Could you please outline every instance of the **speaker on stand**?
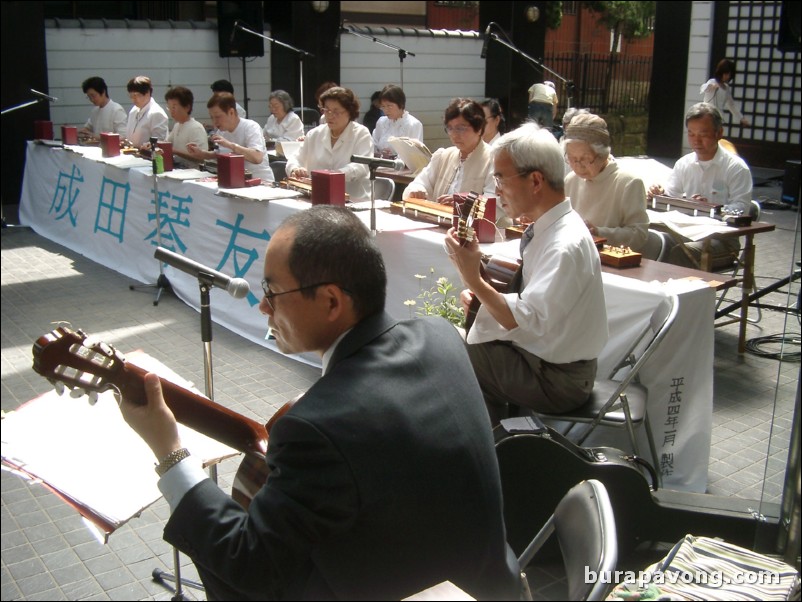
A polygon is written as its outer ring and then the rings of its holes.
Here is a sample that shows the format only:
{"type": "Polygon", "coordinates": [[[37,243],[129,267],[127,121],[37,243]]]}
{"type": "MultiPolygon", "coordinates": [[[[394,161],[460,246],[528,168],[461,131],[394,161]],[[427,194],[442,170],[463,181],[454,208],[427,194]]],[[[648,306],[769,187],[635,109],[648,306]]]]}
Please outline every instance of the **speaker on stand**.
{"type": "Polygon", "coordinates": [[[264,56],[264,39],[260,37],[238,30],[239,25],[255,32],[263,33],[263,2],[247,2],[217,1],[219,56],[224,58],[229,57],[238,57],[242,59],[243,81],[243,93],[242,102],[247,113],[248,105],[247,86],[246,57],[259,57],[264,56]]]}

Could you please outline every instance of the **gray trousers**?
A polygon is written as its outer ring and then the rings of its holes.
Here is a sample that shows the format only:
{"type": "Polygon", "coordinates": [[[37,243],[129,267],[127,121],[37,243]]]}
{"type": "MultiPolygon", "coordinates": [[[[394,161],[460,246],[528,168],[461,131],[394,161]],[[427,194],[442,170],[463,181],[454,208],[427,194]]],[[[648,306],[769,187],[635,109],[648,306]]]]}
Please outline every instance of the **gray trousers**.
{"type": "MultiPolygon", "coordinates": [[[[493,341],[485,343],[467,345],[468,353],[483,393],[493,426],[510,415],[510,405],[528,408],[540,413],[560,413],[574,409],[586,402],[593,388],[597,369],[597,360],[584,360],[563,364],[553,364],[542,359],[505,341],[493,341]]],[[[517,414],[517,408],[513,408],[513,415],[517,414]]]]}

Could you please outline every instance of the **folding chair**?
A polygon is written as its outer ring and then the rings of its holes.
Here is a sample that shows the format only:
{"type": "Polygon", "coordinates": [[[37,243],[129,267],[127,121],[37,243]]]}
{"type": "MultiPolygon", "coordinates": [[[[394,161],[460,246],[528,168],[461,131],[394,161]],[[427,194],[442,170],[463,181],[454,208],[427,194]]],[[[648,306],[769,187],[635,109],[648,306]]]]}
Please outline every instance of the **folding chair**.
{"type": "Polygon", "coordinates": [[[524,599],[533,600],[524,571],[552,534],[556,534],[565,567],[568,589],[567,600],[603,600],[614,585],[609,577],[615,569],[618,554],[617,535],[613,509],[605,486],[599,480],[591,479],[579,483],[566,493],[549,519],[518,559],[522,572],[522,580],[524,599]],[[595,575],[596,579],[588,579],[587,575],[595,575]]]}
{"type": "Polygon", "coordinates": [[[568,435],[576,424],[591,424],[576,442],[580,446],[598,425],[622,427],[626,427],[634,453],[641,457],[634,430],[634,425],[643,423],[651,452],[652,465],[656,470],[660,465],[648,418],[647,407],[648,390],[637,381],[639,372],[665,338],[677,315],[679,303],[676,295],[670,295],[655,310],[650,318],[649,322],[606,378],[596,379],[589,401],[575,410],[559,414],[537,414],[544,419],[572,423],[564,434],[568,435]],[[614,380],[615,375],[628,366],[632,367],[620,381],[614,380]]]}
{"type": "Polygon", "coordinates": [[[395,188],[395,183],[392,179],[383,177],[376,177],[374,182],[375,190],[375,200],[381,200],[392,201],[393,199],[395,188]]]}
{"type": "Polygon", "coordinates": [[[671,246],[670,237],[668,234],[656,230],[648,229],[648,236],[646,244],[642,250],[643,257],[657,261],[664,261],[665,258],[671,246]]]}

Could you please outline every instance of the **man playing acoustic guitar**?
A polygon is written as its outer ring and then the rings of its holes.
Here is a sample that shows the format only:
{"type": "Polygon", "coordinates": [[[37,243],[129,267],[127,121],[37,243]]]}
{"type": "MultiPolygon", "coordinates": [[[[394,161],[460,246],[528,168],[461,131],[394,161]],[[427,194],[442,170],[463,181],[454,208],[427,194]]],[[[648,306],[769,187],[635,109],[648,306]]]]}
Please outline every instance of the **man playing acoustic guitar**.
{"type": "Polygon", "coordinates": [[[584,404],[593,388],[598,356],[607,341],[608,331],[599,255],[588,229],[563,193],[564,161],[560,147],[550,132],[533,124],[526,124],[498,140],[494,148],[496,192],[508,216],[530,224],[522,237],[522,267],[513,279],[506,295],[499,292],[481,277],[481,252],[476,241],[465,243],[452,228],[446,238],[447,249],[469,290],[463,291],[461,299],[466,309],[474,295],[482,304],[467,338],[467,349],[494,425],[508,415],[510,405],[527,407],[546,414],[567,411],[584,404]]]}
{"type": "Polygon", "coordinates": [[[323,376],[271,428],[266,460],[270,473],[246,511],[216,486],[181,446],[174,417],[164,400],[157,376],[148,373],[145,384],[148,400],[126,399],[120,407],[126,420],[159,457],[160,488],[169,502],[171,512],[164,538],[193,559],[207,588],[207,599],[299,600],[350,599],[400,599],[448,579],[478,599],[519,599],[518,563],[506,542],[498,464],[481,393],[459,336],[449,323],[439,318],[396,321],[384,312],[386,275],[383,259],[368,230],[350,210],[321,205],[291,215],[272,235],[265,257],[261,311],[266,314],[279,348],[285,353],[316,352],[322,356],[323,376]]]}

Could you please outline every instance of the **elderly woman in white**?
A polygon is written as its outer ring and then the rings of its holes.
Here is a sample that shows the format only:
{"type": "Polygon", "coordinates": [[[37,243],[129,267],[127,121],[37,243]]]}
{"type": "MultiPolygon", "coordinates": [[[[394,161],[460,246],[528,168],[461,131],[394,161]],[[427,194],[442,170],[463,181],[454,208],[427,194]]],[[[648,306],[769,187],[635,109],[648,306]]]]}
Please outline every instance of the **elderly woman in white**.
{"type": "Polygon", "coordinates": [[[593,114],[578,114],[568,123],[562,141],[566,161],[573,171],[565,176],[565,195],[570,198],[572,206],[584,220],[593,236],[606,238],[608,243],[615,246],[625,246],[639,252],[647,242],[649,221],[646,211],[646,192],[643,180],[635,175],[621,169],[611,154],[611,141],[605,120],[593,114]]]}
{"type": "Polygon", "coordinates": [[[340,87],[334,87],[325,91],[320,98],[321,106],[326,122],[310,131],[307,135],[297,155],[288,160],[286,167],[287,174],[292,177],[309,177],[312,170],[336,170],[345,173],[346,191],[352,201],[370,200],[369,169],[367,165],[352,163],[350,159],[352,155],[373,156],[373,144],[369,129],[355,121],[359,114],[359,102],[352,90],[340,87]]]}
{"type": "Polygon", "coordinates": [[[295,141],[304,134],[303,124],[299,116],[292,111],[293,101],[290,95],[285,90],[275,90],[269,96],[269,106],[271,113],[263,130],[266,140],[273,141],[295,141]]]}

